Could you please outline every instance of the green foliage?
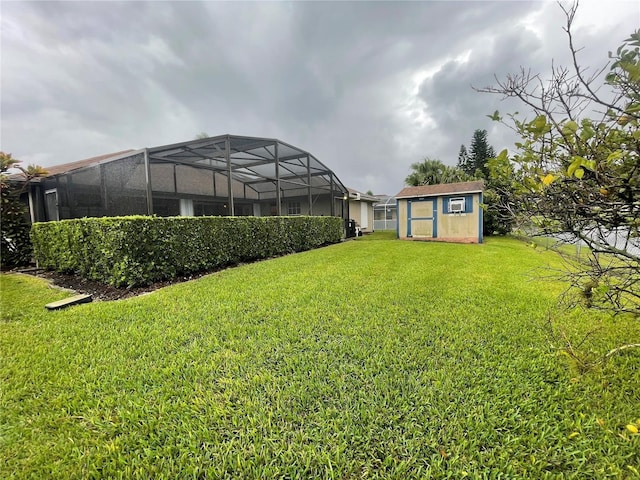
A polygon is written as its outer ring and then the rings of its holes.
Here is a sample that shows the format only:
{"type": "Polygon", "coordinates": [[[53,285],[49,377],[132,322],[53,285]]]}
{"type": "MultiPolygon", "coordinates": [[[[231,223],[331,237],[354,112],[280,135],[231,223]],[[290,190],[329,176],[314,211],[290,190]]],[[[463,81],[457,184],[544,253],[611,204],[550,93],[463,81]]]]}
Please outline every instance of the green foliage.
{"type": "Polygon", "coordinates": [[[416,162],[411,165],[412,173],[406,177],[405,182],[409,186],[432,185],[446,183],[451,183],[467,181],[473,179],[458,168],[446,165],[441,161],[437,159],[431,159],[427,157],[421,162],[416,162]]]}
{"type": "MultiPolygon", "coordinates": [[[[640,436],[626,426],[638,423],[640,398],[637,380],[640,350],[630,350],[612,358],[607,366],[583,376],[570,371],[548,345],[543,325],[562,284],[530,278],[534,268],[559,263],[557,256],[511,239],[496,238],[481,246],[379,240],[351,242],[241,266],[129,300],[88,304],[48,313],[42,306],[62,294],[40,282],[16,275],[1,275],[0,394],[0,478],[177,478],[455,478],[633,478],[640,465],[640,436]]],[[[640,338],[640,324],[619,316],[614,322],[593,311],[576,323],[567,313],[556,320],[572,338],[599,326],[588,348],[605,353],[623,337],[640,338]]]]}
{"type": "Polygon", "coordinates": [[[32,248],[29,236],[30,229],[27,204],[21,200],[20,195],[24,194],[30,180],[46,173],[40,166],[30,165],[25,169],[19,166],[20,161],[13,158],[11,154],[0,152],[0,262],[2,267],[14,267],[28,264],[31,260],[32,254],[32,248]],[[17,168],[22,174],[22,178],[9,180],[8,170],[17,168]]]}
{"type": "Polygon", "coordinates": [[[486,163],[488,171],[488,175],[485,180],[483,228],[485,235],[504,235],[512,232],[515,223],[514,216],[514,212],[517,208],[513,201],[513,184],[516,173],[512,165],[509,161],[506,150],[493,158],[489,158],[486,163]]]}
{"type": "MultiPolygon", "coordinates": [[[[459,151],[457,167],[462,170],[466,172],[472,171],[469,165],[469,156],[465,145],[462,144],[459,151]]],[[[474,169],[472,172],[476,171],[474,169]]]]}
{"type": "Polygon", "coordinates": [[[13,182],[5,182],[4,180],[0,186],[0,211],[1,225],[0,248],[0,256],[2,267],[13,267],[28,264],[31,258],[32,250],[29,238],[30,225],[27,219],[28,211],[26,204],[20,200],[20,195],[22,191],[22,186],[13,182]]]}
{"type": "Polygon", "coordinates": [[[335,217],[182,217],[166,218],[137,216],[133,217],[87,218],[34,224],[31,232],[34,248],[34,253],[40,267],[65,272],[72,272],[119,287],[126,286],[144,285],[176,276],[203,271],[231,264],[306,250],[338,241],[342,238],[342,220],[335,217]]]}
{"type": "Polygon", "coordinates": [[[484,180],[485,188],[483,196],[483,232],[484,236],[495,235],[502,235],[511,233],[514,222],[510,213],[512,207],[509,203],[513,169],[496,168],[495,151],[488,143],[486,130],[476,129],[473,134],[469,154],[465,145],[461,145],[458,160],[458,168],[462,169],[470,178],[480,178],[484,180]],[[493,162],[494,168],[489,167],[493,162]]]}
{"type": "Polygon", "coordinates": [[[489,159],[496,156],[493,147],[488,142],[486,130],[476,129],[473,134],[471,144],[468,153],[465,146],[461,144],[458,160],[458,167],[462,169],[467,175],[487,179],[489,178],[489,169],[487,163],[489,159]]]}
{"type": "MultiPolygon", "coordinates": [[[[576,6],[567,11],[567,32],[574,65],[573,72],[565,68],[555,68],[552,76],[541,89],[541,79],[524,71],[484,91],[518,98],[533,109],[533,118],[522,118],[516,114],[508,116],[511,125],[521,138],[516,145],[517,151],[509,159],[506,151],[501,154],[501,164],[510,161],[517,176],[511,176],[511,204],[519,206],[514,212],[519,223],[528,233],[569,237],[583,242],[591,253],[588,262],[572,263],[567,271],[577,290],[573,300],[578,302],[587,298],[587,305],[619,312],[632,312],[640,316],[640,293],[638,279],[640,272],[640,245],[637,241],[640,234],[640,109],[640,32],[634,32],[610,57],[614,59],[602,85],[597,85],[595,77],[588,77],[579,65],[571,31],[576,6]]],[[[503,122],[497,111],[493,117],[503,122]]]]}

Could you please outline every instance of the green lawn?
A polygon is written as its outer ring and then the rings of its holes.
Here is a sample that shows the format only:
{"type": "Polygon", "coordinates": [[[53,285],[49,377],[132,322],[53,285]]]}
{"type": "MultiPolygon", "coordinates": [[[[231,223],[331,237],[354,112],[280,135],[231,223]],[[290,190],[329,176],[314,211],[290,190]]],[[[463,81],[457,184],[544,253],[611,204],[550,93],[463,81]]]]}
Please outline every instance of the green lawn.
{"type": "MultiPolygon", "coordinates": [[[[58,312],[46,312],[42,305],[66,295],[26,276],[1,275],[2,317],[0,324],[0,478],[425,478],[637,478],[640,467],[640,437],[624,427],[640,419],[640,353],[637,348],[615,356],[604,368],[580,374],[550,346],[544,323],[562,285],[535,280],[536,269],[556,260],[554,254],[511,239],[489,239],[483,246],[399,241],[376,233],[354,241],[227,270],[133,299],[82,305],[58,312]]],[[[595,327],[602,327],[584,348],[603,353],[619,344],[640,338],[640,322],[627,319],[607,320],[590,313],[556,314],[556,322],[573,341],[595,327]]]]}

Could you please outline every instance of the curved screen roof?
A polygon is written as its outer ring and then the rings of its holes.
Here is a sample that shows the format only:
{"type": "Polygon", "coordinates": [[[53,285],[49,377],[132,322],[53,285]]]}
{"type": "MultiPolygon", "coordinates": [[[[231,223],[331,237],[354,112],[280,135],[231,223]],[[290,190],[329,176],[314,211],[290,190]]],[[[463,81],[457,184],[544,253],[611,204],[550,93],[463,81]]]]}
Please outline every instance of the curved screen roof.
{"type": "Polygon", "coordinates": [[[168,145],[135,150],[129,150],[50,167],[48,176],[56,176],[110,162],[147,153],[150,164],[172,163],[212,171],[241,183],[256,193],[259,198],[276,198],[278,190],[289,195],[306,193],[310,186],[313,194],[321,194],[331,192],[348,195],[348,190],[331,170],[309,152],[276,139],[227,135],[222,135],[168,145]]]}
{"type": "Polygon", "coordinates": [[[276,139],[227,135],[223,135],[147,149],[150,163],[170,162],[210,170],[226,175],[230,174],[232,179],[243,183],[262,197],[268,197],[271,192],[275,197],[278,187],[283,191],[306,190],[309,186],[318,191],[332,190],[336,192],[347,193],[347,189],[329,168],[308,152],[276,139]]]}

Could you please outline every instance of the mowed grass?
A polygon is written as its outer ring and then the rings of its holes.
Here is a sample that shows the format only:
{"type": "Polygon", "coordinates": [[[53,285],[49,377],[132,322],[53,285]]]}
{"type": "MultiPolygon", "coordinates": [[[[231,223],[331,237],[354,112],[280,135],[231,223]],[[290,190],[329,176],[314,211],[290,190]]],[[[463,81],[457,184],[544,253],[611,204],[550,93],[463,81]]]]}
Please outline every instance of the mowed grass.
{"type": "MultiPolygon", "coordinates": [[[[46,312],[42,305],[66,295],[28,277],[2,274],[2,322],[0,328],[0,478],[637,478],[640,467],[640,437],[624,427],[640,417],[640,352],[628,349],[600,368],[580,375],[551,347],[544,325],[562,285],[536,279],[537,269],[558,262],[555,256],[510,239],[490,239],[482,246],[397,241],[384,234],[325,248],[238,267],[132,299],[81,305],[64,311],[46,312]]],[[[554,313],[556,325],[572,340],[597,327],[601,328],[584,348],[600,353],[640,336],[640,322],[619,318],[614,320],[583,312],[554,313]]]]}

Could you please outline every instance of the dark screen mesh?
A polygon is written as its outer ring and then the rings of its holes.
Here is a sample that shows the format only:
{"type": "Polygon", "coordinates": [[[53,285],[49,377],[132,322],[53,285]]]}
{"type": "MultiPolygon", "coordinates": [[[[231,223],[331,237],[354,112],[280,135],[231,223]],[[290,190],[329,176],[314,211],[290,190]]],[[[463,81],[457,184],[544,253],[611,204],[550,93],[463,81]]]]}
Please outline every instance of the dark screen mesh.
{"type": "Polygon", "coordinates": [[[143,214],[147,214],[146,179],[143,153],[131,157],[102,164],[102,176],[106,192],[105,215],[112,216],[143,214]]]}

